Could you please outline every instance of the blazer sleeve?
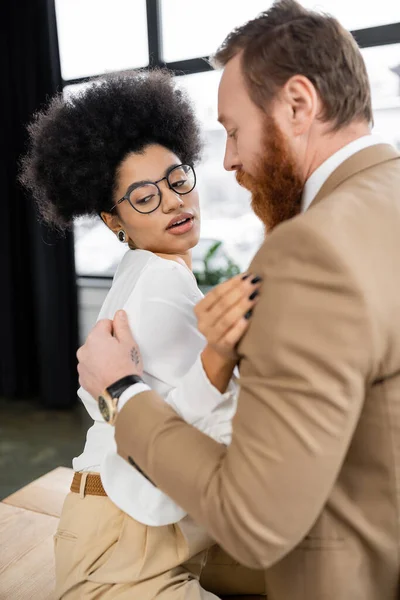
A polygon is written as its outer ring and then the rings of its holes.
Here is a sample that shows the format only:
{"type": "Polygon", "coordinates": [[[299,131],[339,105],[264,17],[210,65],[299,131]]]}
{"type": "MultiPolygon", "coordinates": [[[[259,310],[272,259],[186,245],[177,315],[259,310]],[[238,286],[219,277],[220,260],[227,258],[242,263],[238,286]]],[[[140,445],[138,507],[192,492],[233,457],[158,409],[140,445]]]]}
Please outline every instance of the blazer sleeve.
{"type": "Polygon", "coordinates": [[[126,403],[116,423],[116,441],[119,454],[126,459],[130,455],[144,472],[202,525],[225,550],[243,564],[255,568],[267,568],[288,553],[309,531],[326,502],[337,477],[359,417],[365,395],[365,388],[378,364],[374,356],[374,334],[370,312],[356,274],[334,243],[300,217],[281,226],[267,239],[250,269],[264,278],[264,284],[249,330],[241,345],[240,392],[231,445],[225,448],[187,424],[152,391],[139,394],[126,403]]]}

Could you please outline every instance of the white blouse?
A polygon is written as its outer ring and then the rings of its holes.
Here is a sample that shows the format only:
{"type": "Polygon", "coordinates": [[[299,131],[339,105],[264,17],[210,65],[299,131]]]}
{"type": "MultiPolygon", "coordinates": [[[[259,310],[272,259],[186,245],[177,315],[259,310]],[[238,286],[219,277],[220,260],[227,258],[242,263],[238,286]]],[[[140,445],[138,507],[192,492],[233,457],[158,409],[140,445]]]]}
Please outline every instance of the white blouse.
{"type": "MultiPolygon", "coordinates": [[[[113,319],[116,311],[123,308],[127,312],[131,328],[141,350],[144,367],[143,381],[163,397],[183,419],[221,443],[229,444],[231,440],[231,422],[236,410],[237,386],[232,380],[226,393],[222,394],[210,383],[203,369],[200,355],[206,342],[203,336],[199,333],[193,309],[202,297],[194,276],[188,268],[174,261],[161,258],[150,252],[142,250],[130,250],[124,256],[118,268],[111,288],[100,311],[99,318],[113,319]]],[[[100,413],[97,402],[86,390],[80,387],[78,394],[95,423],[88,431],[84,452],[73,460],[74,471],[99,472],[105,490],[112,501],[122,510],[138,521],[151,526],[164,525],[180,521],[187,513],[117,454],[113,428],[104,421],[100,413]]]]}

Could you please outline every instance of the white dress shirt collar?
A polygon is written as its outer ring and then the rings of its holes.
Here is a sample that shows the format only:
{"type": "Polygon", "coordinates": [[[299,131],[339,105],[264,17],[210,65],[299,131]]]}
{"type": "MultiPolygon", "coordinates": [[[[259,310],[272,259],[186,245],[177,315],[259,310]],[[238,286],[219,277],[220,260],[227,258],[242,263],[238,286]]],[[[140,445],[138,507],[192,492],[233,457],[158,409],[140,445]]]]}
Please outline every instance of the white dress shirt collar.
{"type": "Polygon", "coordinates": [[[302,200],[302,211],[305,212],[309,207],[312,202],[329,176],[334,172],[339,165],[351,156],[361,150],[370,146],[382,143],[382,139],[378,136],[374,134],[368,134],[357,139],[349,143],[331,156],[316,169],[305,183],[302,200]]]}

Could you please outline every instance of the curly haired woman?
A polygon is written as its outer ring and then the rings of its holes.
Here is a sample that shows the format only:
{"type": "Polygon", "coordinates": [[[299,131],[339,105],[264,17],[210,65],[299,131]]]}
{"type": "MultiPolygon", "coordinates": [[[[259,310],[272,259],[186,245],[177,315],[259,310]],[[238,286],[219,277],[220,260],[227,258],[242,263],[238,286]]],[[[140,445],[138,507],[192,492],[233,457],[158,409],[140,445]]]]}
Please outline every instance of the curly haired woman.
{"type": "MultiPolygon", "coordinates": [[[[44,221],[61,229],[69,228],[77,216],[98,214],[120,241],[130,246],[120,264],[98,318],[112,318],[118,309],[125,309],[142,351],[144,367],[143,381],[150,384],[188,422],[224,444],[230,443],[232,417],[236,408],[236,391],[232,376],[236,361],[228,355],[218,354],[197,329],[193,308],[202,297],[191,269],[191,249],[198,243],[200,232],[200,213],[194,166],[200,155],[200,135],[191,105],[166,72],[122,74],[94,82],[79,95],[67,101],[58,95],[35,119],[30,128],[30,149],[23,162],[21,180],[32,191],[44,221]]],[[[154,598],[190,600],[217,598],[200,586],[199,577],[213,540],[178,506],[117,454],[112,427],[102,418],[97,401],[81,388],[78,393],[94,422],[88,432],[84,452],[72,462],[75,472],[70,494],[66,498],[55,539],[57,599],[150,600],[154,598]]],[[[233,348],[246,330],[259,288],[258,278],[238,276],[232,280],[223,306],[218,303],[210,309],[210,331],[224,314],[222,335],[226,337],[226,348],[233,348]]]]}

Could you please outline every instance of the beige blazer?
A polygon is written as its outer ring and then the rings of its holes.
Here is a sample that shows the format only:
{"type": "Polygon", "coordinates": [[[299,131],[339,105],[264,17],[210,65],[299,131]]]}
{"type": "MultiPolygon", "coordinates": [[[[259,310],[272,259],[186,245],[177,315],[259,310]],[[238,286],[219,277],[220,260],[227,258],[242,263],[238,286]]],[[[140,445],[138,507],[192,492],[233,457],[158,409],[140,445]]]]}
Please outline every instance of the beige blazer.
{"type": "Polygon", "coordinates": [[[227,449],[185,423],[153,391],[138,395],[124,406],[115,426],[118,451],[126,459],[129,455],[154,482],[201,523],[227,552],[247,566],[266,569],[267,588],[270,600],[394,600],[400,598],[400,155],[390,146],[383,144],[362,150],[345,161],[327,180],[308,211],[274,229],[256,256],[250,270],[264,277],[263,289],[248,332],[240,346],[241,393],[233,426],[233,442],[227,449]]]}

